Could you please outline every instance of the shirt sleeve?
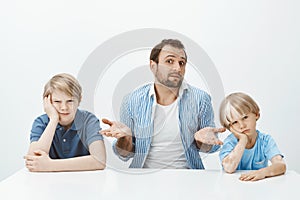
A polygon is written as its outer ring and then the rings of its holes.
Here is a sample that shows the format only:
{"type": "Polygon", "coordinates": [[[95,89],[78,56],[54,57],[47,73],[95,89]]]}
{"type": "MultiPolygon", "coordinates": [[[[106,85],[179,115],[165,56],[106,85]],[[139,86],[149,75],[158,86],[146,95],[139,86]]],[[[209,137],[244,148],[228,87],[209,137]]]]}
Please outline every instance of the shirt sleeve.
{"type": "MultiPolygon", "coordinates": [[[[130,113],[129,100],[129,95],[128,95],[123,98],[120,110],[120,121],[130,128],[132,133],[133,145],[134,146],[135,144],[134,129],[132,117],[130,113]]],[[[134,153],[132,153],[125,157],[120,155],[118,151],[117,152],[116,144],[117,140],[114,140],[113,144],[112,145],[113,151],[118,157],[120,159],[123,161],[127,161],[134,156],[134,153]]]]}
{"type": "Polygon", "coordinates": [[[265,144],[265,154],[268,160],[271,160],[274,156],[278,155],[282,155],[280,156],[284,157],[281,153],[276,144],[274,140],[271,136],[272,135],[266,135],[265,144]]]}
{"type": "Polygon", "coordinates": [[[225,140],[223,145],[219,153],[219,157],[222,164],[223,159],[230,153],[231,153],[234,148],[236,145],[237,144],[233,142],[232,138],[234,137],[233,135],[229,135],[225,140]]]}
{"type": "MultiPolygon", "coordinates": [[[[201,129],[207,127],[215,127],[214,118],[214,113],[213,108],[211,102],[211,98],[209,94],[205,93],[204,97],[203,95],[202,106],[201,113],[199,121],[200,121],[200,127],[201,129]]],[[[209,152],[207,153],[213,153],[219,150],[221,146],[219,145],[213,145],[209,152]]],[[[217,134],[216,136],[218,137],[217,134]]]]}
{"type": "Polygon", "coordinates": [[[41,115],[40,117],[36,118],[33,123],[30,135],[30,141],[31,143],[35,141],[38,141],[41,136],[43,133],[47,125],[47,124],[41,115]]]}
{"type": "Polygon", "coordinates": [[[103,140],[103,136],[98,132],[101,130],[99,119],[94,115],[90,113],[89,114],[87,118],[85,123],[84,124],[85,128],[84,128],[86,136],[86,145],[88,146],[95,141],[99,140],[103,140]]]}

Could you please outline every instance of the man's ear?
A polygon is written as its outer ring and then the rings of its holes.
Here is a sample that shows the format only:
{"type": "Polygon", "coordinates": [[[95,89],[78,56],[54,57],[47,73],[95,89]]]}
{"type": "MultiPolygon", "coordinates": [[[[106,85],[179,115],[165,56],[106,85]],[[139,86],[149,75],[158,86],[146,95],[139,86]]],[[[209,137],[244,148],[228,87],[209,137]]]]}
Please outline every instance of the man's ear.
{"type": "Polygon", "coordinates": [[[150,61],[150,68],[152,72],[155,72],[157,68],[157,63],[155,61],[151,60],[150,61]]]}

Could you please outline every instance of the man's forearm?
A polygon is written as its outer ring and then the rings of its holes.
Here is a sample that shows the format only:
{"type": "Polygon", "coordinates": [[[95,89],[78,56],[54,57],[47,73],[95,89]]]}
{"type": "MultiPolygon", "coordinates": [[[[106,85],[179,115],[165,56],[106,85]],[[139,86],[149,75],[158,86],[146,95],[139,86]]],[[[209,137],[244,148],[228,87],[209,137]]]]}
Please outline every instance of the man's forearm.
{"type": "Polygon", "coordinates": [[[134,149],[132,141],[132,137],[130,136],[126,136],[118,139],[116,144],[116,148],[120,155],[124,157],[128,156],[130,153],[134,152],[134,149]]]}
{"type": "Polygon", "coordinates": [[[200,151],[203,152],[209,152],[211,149],[213,145],[205,144],[201,142],[197,141],[196,140],[196,144],[200,151]]]}

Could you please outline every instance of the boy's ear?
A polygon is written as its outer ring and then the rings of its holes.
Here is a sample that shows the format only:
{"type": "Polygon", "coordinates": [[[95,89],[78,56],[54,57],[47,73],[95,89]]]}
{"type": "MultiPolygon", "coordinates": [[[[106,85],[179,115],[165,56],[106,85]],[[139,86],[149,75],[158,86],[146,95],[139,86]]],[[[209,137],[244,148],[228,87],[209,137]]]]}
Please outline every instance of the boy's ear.
{"type": "Polygon", "coordinates": [[[256,116],[256,122],[260,117],[260,113],[257,113],[256,116]]]}

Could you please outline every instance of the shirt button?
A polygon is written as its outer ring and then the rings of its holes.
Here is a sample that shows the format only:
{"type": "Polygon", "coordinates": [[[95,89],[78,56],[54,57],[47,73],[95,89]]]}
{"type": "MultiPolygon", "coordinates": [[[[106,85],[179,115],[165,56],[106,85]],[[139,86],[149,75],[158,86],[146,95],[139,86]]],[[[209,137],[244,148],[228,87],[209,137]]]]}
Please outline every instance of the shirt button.
{"type": "Polygon", "coordinates": [[[63,139],[63,142],[66,142],[66,139],[63,139]]]}

